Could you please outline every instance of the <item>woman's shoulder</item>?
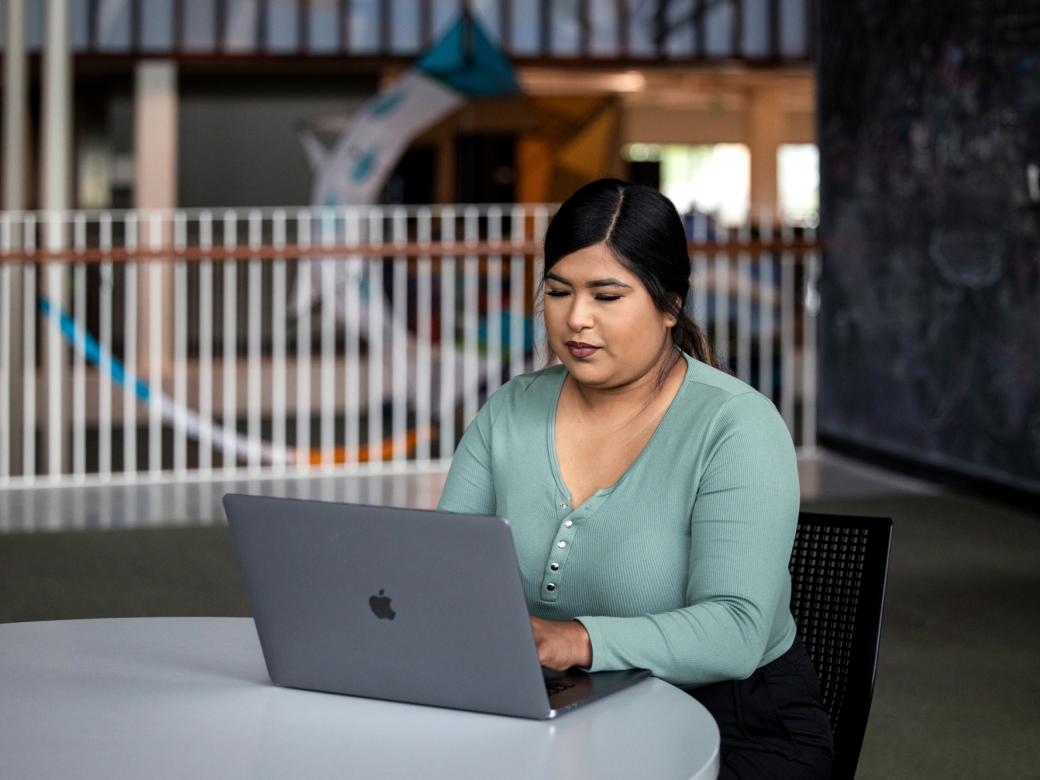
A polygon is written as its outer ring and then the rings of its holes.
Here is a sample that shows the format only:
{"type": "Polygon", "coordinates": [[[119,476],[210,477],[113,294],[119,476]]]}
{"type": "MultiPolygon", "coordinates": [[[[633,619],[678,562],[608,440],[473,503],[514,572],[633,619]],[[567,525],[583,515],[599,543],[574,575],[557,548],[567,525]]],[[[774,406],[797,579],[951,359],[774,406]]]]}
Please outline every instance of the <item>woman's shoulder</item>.
{"type": "Polygon", "coordinates": [[[721,425],[726,427],[743,422],[782,421],[782,417],[772,400],[744,381],[726,372],[687,355],[688,368],[685,382],[688,386],[685,396],[688,406],[700,416],[708,418],[714,423],[711,427],[717,429],[721,425]]]}
{"type": "Polygon", "coordinates": [[[686,379],[681,414],[674,418],[675,428],[683,437],[679,452],[685,453],[700,480],[710,473],[713,479],[731,480],[734,484],[745,484],[748,479],[769,480],[776,476],[777,483],[789,488],[793,484],[797,488],[797,459],[792,437],[785,420],[771,399],[740,379],[691,358],[686,379]]]}
{"type": "Polygon", "coordinates": [[[702,362],[687,354],[683,353],[687,361],[687,374],[686,381],[699,385],[702,392],[706,391],[713,391],[720,398],[727,398],[751,392],[758,392],[751,385],[732,375],[707,363],[702,362]]]}
{"type": "Polygon", "coordinates": [[[544,413],[556,400],[566,370],[560,363],[552,366],[518,375],[508,380],[490,396],[481,411],[494,421],[504,410],[515,414],[529,412],[544,413]]]}

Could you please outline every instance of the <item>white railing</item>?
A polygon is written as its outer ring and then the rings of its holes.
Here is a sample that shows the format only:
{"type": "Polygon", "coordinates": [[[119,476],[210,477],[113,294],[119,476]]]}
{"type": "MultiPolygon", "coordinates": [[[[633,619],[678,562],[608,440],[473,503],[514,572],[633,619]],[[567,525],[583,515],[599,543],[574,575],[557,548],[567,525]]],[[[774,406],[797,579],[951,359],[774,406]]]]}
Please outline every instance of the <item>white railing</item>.
{"type": "MultiPolygon", "coordinates": [[[[754,60],[774,62],[807,62],[812,57],[814,0],[606,0],[544,3],[533,0],[388,0],[221,0],[106,0],[102,3],[81,2],[70,16],[70,44],[77,55],[224,56],[291,56],[416,57],[449,30],[466,4],[492,41],[510,58],[582,58],[606,60],[754,60]]],[[[27,2],[25,11],[27,48],[32,53],[43,49],[44,2],[27,2]]]]}
{"type": "MultiPolygon", "coordinates": [[[[546,364],[546,354],[537,312],[542,263],[539,246],[553,208],[546,205],[460,206],[32,213],[0,213],[0,486],[126,481],[429,468],[450,458],[461,432],[488,396],[508,378],[546,364]],[[68,246],[62,251],[41,251],[40,246],[68,246]]],[[[820,265],[814,237],[762,220],[734,231],[714,230],[702,219],[692,221],[690,308],[734,373],[775,400],[801,447],[815,442],[815,282],[820,265]]]]}

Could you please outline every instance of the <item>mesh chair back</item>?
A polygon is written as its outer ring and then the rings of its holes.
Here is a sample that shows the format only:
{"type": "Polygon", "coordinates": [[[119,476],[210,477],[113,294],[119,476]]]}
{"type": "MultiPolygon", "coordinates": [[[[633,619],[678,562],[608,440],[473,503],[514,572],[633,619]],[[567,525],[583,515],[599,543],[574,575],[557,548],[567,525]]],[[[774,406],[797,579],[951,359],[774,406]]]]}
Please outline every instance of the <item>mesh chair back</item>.
{"type": "Polygon", "coordinates": [[[833,726],[835,753],[833,778],[854,778],[869,713],[875,680],[892,528],[892,519],[800,513],[790,567],[792,578],[792,612],[811,659],[821,679],[823,703],[833,726]]]}

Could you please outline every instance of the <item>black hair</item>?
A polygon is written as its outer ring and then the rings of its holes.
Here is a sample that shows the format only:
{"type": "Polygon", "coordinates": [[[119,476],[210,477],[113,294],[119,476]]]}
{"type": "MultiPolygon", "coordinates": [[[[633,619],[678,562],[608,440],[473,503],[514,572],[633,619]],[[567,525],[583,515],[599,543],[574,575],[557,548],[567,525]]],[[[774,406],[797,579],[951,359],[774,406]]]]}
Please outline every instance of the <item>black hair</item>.
{"type": "Polygon", "coordinates": [[[690,263],[686,235],[681,218],[671,201],[655,189],[614,178],[604,178],[586,184],[571,195],[554,215],[545,235],[543,280],[554,264],[562,258],[589,246],[603,243],[619,262],[641,280],[658,311],[676,317],[676,324],[671,330],[673,345],[700,361],[723,370],[704,332],[686,313],[684,308],[689,290],[690,263]]]}

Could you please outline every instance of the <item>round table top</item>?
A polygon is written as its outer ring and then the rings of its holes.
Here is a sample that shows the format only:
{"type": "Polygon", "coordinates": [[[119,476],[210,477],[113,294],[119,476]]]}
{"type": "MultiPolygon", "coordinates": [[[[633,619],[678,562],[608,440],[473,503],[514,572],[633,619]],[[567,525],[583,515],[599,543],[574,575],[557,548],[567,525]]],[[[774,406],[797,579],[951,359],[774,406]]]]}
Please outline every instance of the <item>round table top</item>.
{"type": "Polygon", "coordinates": [[[87,778],[150,777],[298,777],[407,778],[441,776],[454,778],[715,778],[718,771],[719,733],[713,718],[696,700],[667,683],[653,678],[550,721],[536,721],[276,687],[268,679],[253,621],[247,618],[135,618],[3,624],[0,634],[0,778],[74,777],[87,778]]]}

